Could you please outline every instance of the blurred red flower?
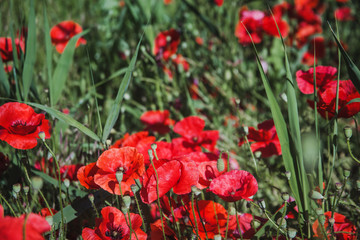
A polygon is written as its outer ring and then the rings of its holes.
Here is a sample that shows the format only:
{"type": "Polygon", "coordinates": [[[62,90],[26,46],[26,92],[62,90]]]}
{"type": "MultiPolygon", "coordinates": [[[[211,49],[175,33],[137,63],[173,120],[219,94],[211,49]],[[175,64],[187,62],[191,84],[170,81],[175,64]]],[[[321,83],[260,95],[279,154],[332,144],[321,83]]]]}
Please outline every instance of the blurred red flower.
{"type": "Polygon", "coordinates": [[[84,228],[82,232],[82,238],[85,240],[102,240],[130,239],[147,240],[147,234],[141,230],[142,220],[139,214],[130,213],[130,220],[132,229],[132,233],[130,237],[130,230],[128,224],[130,225],[128,216],[123,214],[121,211],[114,207],[108,206],[109,207],[104,207],[101,211],[102,218],[97,219],[95,229],[84,228]]]}
{"type": "MultiPolygon", "coordinates": [[[[64,21],[59,23],[53,27],[51,28],[50,33],[52,44],[55,45],[56,49],[59,53],[63,52],[69,40],[76,35],[82,32],[82,27],[77,23],[73,21],[69,20],[70,21],[64,21]]],[[[86,44],[86,40],[83,38],[79,38],[76,44],[76,48],[77,47],[81,44],[86,44]]]]}
{"type": "Polygon", "coordinates": [[[252,201],[252,196],[256,193],[258,189],[258,185],[255,177],[248,172],[243,170],[232,170],[229,172],[227,172],[212,180],[209,190],[221,198],[226,201],[231,202],[237,201],[241,199],[244,199],[248,201],[252,201]]]}
{"type": "MultiPolygon", "coordinates": [[[[251,148],[252,152],[261,151],[261,157],[266,158],[276,154],[278,156],[282,154],[281,149],[280,142],[278,138],[273,120],[267,120],[257,125],[259,126],[257,131],[254,127],[249,127],[249,131],[247,137],[249,142],[256,142],[251,144],[251,148]]],[[[239,147],[245,143],[245,138],[240,138],[239,147]]]]}
{"type": "Polygon", "coordinates": [[[51,227],[45,219],[37,214],[31,213],[27,215],[24,214],[19,217],[4,216],[4,211],[2,206],[0,204],[0,233],[1,239],[12,239],[16,240],[19,239],[23,239],[24,235],[25,235],[26,240],[43,240],[44,238],[42,235],[46,232],[50,231],[51,227]]]}
{"type": "Polygon", "coordinates": [[[340,21],[350,21],[354,20],[354,18],[351,13],[351,8],[347,7],[339,7],[341,8],[337,8],[334,13],[336,19],[340,21]]]}
{"type": "Polygon", "coordinates": [[[19,149],[29,149],[33,148],[37,145],[37,141],[40,132],[44,132],[46,139],[50,137],[50,126],[48,120],[46,120],[44,114],[36,114],[34,110],[29,106],[23,103],[13,102],[8,102],[1,106],[0,107],[0,140],[5,141],[14,148],[19,149]]]}
{"type": "Polygon", "coordinates": [[[181,54],[177,54],[175,58],[172,58],[172,61],[178,68],[180,64],[181,65],[183,69],[183,71],[187,72],[188,70],[189,72],[189,67],[190,67],[188,62],[186,60],[181,54]]]}
{"type": "Polygon", "coordinates": [[[96,165],[96,161],[85,166],[82,166],[77,172],[77,177],[81,185],[88,189],[99,189],[100,187],[94,181],[94,176],[97,172],[99,168],[96,165]]]}
{"type": "Polygon", "coordinates": [[[169,132],[170,130],[170,126],[172,126],[173,125],[175,121],[169,118],[170,114],[168,110],[160,111],[162,110],[151,110],[153,111],[148,111],[142,114],[140,118],[141,122],[145,124],[148,127],[145,129],[149,129],[160,134],[164,134],[169,132]]]}
{"type": "MultiPolygon", "coordinates": [[[[7,62],[13,60],[13,52],[12,39],[9,37],[0,37],[0,54],[3,62],[7,62]]],[[[22,52],[24,52],[25,46],[24,40],[16,38],[14,41],[16,46],[17,54],[19,57],[20,53],[20,48],[22,52]]]]}
{"type": "Polygon", "coordinates": [[[309,51],[308,49],[307,53],[306,51],[302,59],[302,63],[303,63],[309,66],[313,66],[314,64],[314,58],[317,64],[317,60],[323,58],[325,55],[325,47],[324,38],[322,37],[314,37],[314,39],[310,41],[309,51]],[[315,58],[314,55],[314,48],[315,50],[315,58]]]}
{"type": "Polygon", "coordinates": [[[274,16],[276,21],[276,24],[275,23],[273,16],[269,15],[271,16],[265,16],[263,19],[263,30],[269,35],[277,37],[280,37],[276,25],[277,24],[278,27],[283,38],[287,37],[289,33],[289,26],[287,22],[279,17],[278,18],[275,14],[274,16]]]}
{"type": "Polygon", "coordinates": [[[224,1],[225,0],[214,0],[214,3],[218,6],[222,6],[224,1]]]}
{"type": "Polygon", "coordinates": [[[156,56],[165,60],[166,61],[174,54],[177,52],[178,46],[180,43],[180,35],[178,31],[174,29],[170,29],[170,30],[159,33],[155,39],[154,44],[154,49],[153,51],[156,56]]]}
{"type": "MultiPolygon", "coordinates": [[[[225,237],[225,233],[227,228],[227,223],[228,213],[224,207],[219,203],[207,200],[199,200],[198,203],[198,208],[190,203],[190,209],[188,210],[190,217],[191,222],[195,225],[195,222],[197,222],[198,229],[198,233],[201,240],[206,239],[206,233],[208,238],[213,240],[214,236],[219,234],[223,237],[225,237]],[[195,217],[193,213],[193,212],[195,212],[195,217]],[[219,227],[220,229],[220,234],[219,231],[219,227]],[[192,210],[194,207],[194,211],[192,210]]],[[[228,228],[232,229],[236,227],[236,219],[232,217],[233,221],[229,221],[228,228]]],[[[196,232],[194,226],[193,230],[194,234],[196,232]]]]}
{"type": "Polygon", "coordinates": [[[167,160],[162,160],[154,161],[154,165],[158,176],[158,185],[159,191],[157,194],[157,186],[156,175],[153,167],[151,165],[147,170],[145,174],[144,173],[142,184],[143,186],[140,192],[140,195],[143,202],[148,204],[156,200],[158,194],[160,198],[172,189],[174,193],[179,195],[186,194],[191,192],[191,187],[196,185],[198,181],[199,177],[198,171],[195,162],[186,157],[181,159],[167,160]]]}
{"type": "Polygon", "coordinates": [[[134,147],[124,147],[122,148],[114,148],[107,150],[101,154],[96,163],[96,165],[99,169],[97,171],[94,176],[94,182],[102,188],[110,193],[120,195],[120,191],[119,184],[116,178],[116,172],[123,172],[123,177],[121,185],[122,194],[127,195],[132,194],[130,186],[135,183],[135,179],[137,179],[141,177],[145,171],[145,167],[143,157],[134,147]]]}
{"type": "Polygon", "coordinates": [[[160,218],[153,223],[150,224],[151,231],[150,234],[151,239],[161,240],[165,240],[169,239],[176,240],[178,239],[175,233],[166,223],[166,221],[164,221],[164,228],[166,239],[163,238],[162,225],[160,218]]]}
{"type": "MultiPolygon", "coordinates": [[[[339,84],[339,103],[338,108],[339,112],[338,114],[338,118],[349,118],[353,116],[360,111],[360,102],[355,102],[350,104],[346,104],[350,101],[356,98],[360,98],[360,94],[357,90],[353,84],[351,80],[341,80],[339,84]]],[[[319,92],[319,99],[317,107],[319,114],[324,118],[330,119],[335,116],[336,98],[336,80],[328,84],[325,90],[319,92]]]]}
{"type": "Polygon", "coordinates": [[[40,210],[39,215],[43,217],[51,216],[55,215],[58,211],[52,208],[49,210],[49,208],[44,208],[40,210]]]}
{"type": "Polygon", "coordinates": [[[235,36],[239,39],[239,43],[243,45],[246,45],[251,44],[251,40],[247,31],[250,33],[252,39],[255,44],[260,43],[262,40],[262,22],[265,15],[263,11],[257,10],[253,10],[241,9],[239,13],[239,20],[236,26],[235,31],[235,36]]]}
{"type": "MultiPolygon", "coordinates": [[[[335,75],[337,71],[337,69],[333,67],[327,66],[317,66],[315,72],[316,70],[316,89],[320,91],[321,91],[326,88],[327,84],[328,84],[334,80],[336,76],[335,75]]],[[[296,80],[300,91],[304,94],[310,94],[314,93],[314,68],[310,68],[308,71],[304,71],[300,70],[296,72],[296,80]]]]}
{"type": "Polygon", "coordinates": [[[191,116],[183,119],[175,124],[173,131],[177,133],[183,137],[179,138],[176,138],[172,141],[174,145],[174,150],[173,155],[179,155],[183,153],[189,153],[195,151],[201,151],[201,146],[210,151],[214,151],[216,143],[219,138],[219,133],[217,130],[213,130],[203,131],[205,125],[205,121],[199,117],[195,116],[191,116]]]}
{"type": "Polygon", "coordinates": [[[339,240],[353,240],[357,239],[356,234],[356,227],[343,215],[339,213],[334,212],[333,218],[335,219],[335,222],[333,226],[329,225],[329,220],[332,216],[332,212],[330,211],[329,211],[324,213],[326,220],[325,218],[324,228],[326,232],[329,235],[325,236],[324,236],[320,225],[318,219],[316,220],[312,226],[313,231],[314,233],[314,237],[316,237],[320,239],[331,239],[331,233],[332,228],[335,234],[335,238],[339,240]]]}

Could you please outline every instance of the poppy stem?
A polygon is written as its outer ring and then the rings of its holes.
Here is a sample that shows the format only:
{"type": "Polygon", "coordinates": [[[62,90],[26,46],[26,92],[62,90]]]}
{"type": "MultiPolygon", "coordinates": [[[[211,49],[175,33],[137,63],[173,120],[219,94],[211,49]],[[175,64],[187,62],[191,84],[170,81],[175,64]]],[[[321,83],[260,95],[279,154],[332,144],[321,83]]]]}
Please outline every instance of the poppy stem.
{"type": "Polygon", "coordinates": [[[243,238],[241,230],[239,221],[238,216],[237,206],[236,201],[234,202],[235,206],[235,213],[236,217],[237,227],[239,231],[239,233],[241,240],[243,240],[243,238]]]}
{"type": "Polygon", "coordinates": [[[350,144],[350,140],[348,137],[347,142],[347,144],[349,152],[350,155],[353,160],[360,164],[360,161],[353,155],[350,144]]]}
{"type": "Polygon", "coordinates": [[[199,236],[198,226],[195,212],[194,207],[194,195],[192,192],[191,199],[191,203],[192,213],[194,217],[195,227],[195,229],[197,237],[199,237],[201,239],[199,236]]]}
{"type": "Polygon", "coordinates": [[[0,197],[6,204],[9,208],[11,212],[14,217],[18,217],[17,216],[12,207],[8,202],[2,195],[0,192],[0,197]]]}
{"type": "Polygon", "coordinates": [[[245,140],[250,152],[252,159],[254,163],[256,174],[257,176],[258,174],[257,165],[255,157],[251,149],[250,143],[249,142],[247,136],[244,136],[245,140]]]}
{"type": "MultiPolygon", "coordinates": [[[[157,202],[160,214],[161,225],[162,225],[163,238],[166,239],[164,224],[164,221],[162,215],[162,211],[160,202],[159,191],[159,179],[158,174],[153,161],[153,156],[150,149],[149,154],[149,156],[152,167],[153,167],[156,179],[157,198],[157,202]]],[[[158,160],[158,158],[156,152],[156,144],[152,144],[152,146],[151,147],[154,153],[156,160],[158,160]]]]}
{"type": "Polygon", "coordinates": [[[218,234],[221,234],[221,231],[219,223],[216,209],[214,201],[212,201],[213,209],[214,209],[215,217],[217,225],[218,230],[218,234]]]}
{"type": "MultiPolygon", "coordinates": [[[[205,234],[206,240],[208,240],[208,236],[205,226],[205,224],[201,216],[199,207],[198,203],[197,198],[195,198],[196,208],[199,215],[200,221],[203,227],[205,234]]],[[[196,194],[192,193],[193,196],[196,194]]]]}

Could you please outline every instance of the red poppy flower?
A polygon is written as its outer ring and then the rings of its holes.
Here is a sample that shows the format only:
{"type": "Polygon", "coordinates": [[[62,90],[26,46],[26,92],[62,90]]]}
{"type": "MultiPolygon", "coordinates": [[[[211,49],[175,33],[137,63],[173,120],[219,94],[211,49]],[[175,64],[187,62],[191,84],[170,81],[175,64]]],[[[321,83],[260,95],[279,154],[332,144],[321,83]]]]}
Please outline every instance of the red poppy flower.
{"type": "Polygon", "coordinates": [[[9,160],[8,156],[7,156],[1,152],[0,153],[0,175],[8,168],[10,164],[10,160],[9,160]]]}
{"type": "Polygon", "coordinates": [[[172,58],[172,62],[178,67],[180,64],[182,67],[183,71],[187,72],[188,70],[189,72],[189,67],[190,67],[188,62],[186,60],[181,54],[177,54],[175,58],[172,58]]]}
{"type": "Polygon", "coordinates": [[[305,22],[300,22],[298,25],[298,29],[295,36],[297,43],[297,47],[300,48],[304,46],[309,40],[310,37],[315,34],[319,34],[323,32],[322,31],[321,23],[316,24],[312,23],[310,23],[303,21],[305,22]]]}
{"type": "MultiPolygon", "coordinates": [[[[198,203],[198,210],[196,204],[194,206],[190,205],[189,213],[191,222],[194,226],[193,232],[196,233],[195,226],[195,220],[197,223],[198,229],[198,233],[201,239],[206,239],[206,232],[209,239],[213,239],[215,235],[219,234],[223,237],[225,237],[225,233],[227,226],[227,222],[228,214],[225,208],[220,204],[212,201],[206,200],[199,200],[198,203]],[[195,217],[193,213],[193,212],[195,212],[195,217]],[[195,208],[194,211],[191,209],[195,208]],[[219,231],[219,227],[220,229],[220,234],[219,231]]],[[[231,229],[236,226],[236,220],[234,217],[235,221],[229,221],[228,228],[231,229]]]]}
{"type": "Polygon", "coordinates": [[[70,165],[65,165],[61,167],[60,168],[61,179],[64,180],[65,178],[70,180],[72,181],[76,181],[78,180],[77,175],[78,170],[82,167],[83,167],[83,164],[74,164],[70,165]]]}
{"type": "Polygon", "coordinates": [[[85,240],[111,240],[122,239],[126,240],[130,239],[147,240],[147,234],[141,230],[142,220],[139,214],[130,213],[130,220],[132,229],[132,233],[130,237],[130,229],[128,225],[130,225],[128,215],[124,215],[121,211],[114,207],[108,206],[109,207],[104,207],[101,211],[102,218],[97,220],[95,228],[96,229],[84,228],[82,232],[82,238],[85,240]]]}
{"type": "MultiPolygon", "coordinates": [[[[280,142],[278,138],[273,120],[267,120],[257,125],[259,130],[257,130],[253,127],[249,127],[249,132],[247,136],[249,142],[256,142],[251,144],[251,148],[252,152],[261,151],[261,157],[265,158],[269,157],[273,155],[277,155],[277,156],[281,155],[281,147],[280,142]]],[[[245,142],[244,138],[240,138],[239,146],[243,145],[245,142]]]]}
{"type": "MultiPolygon", "coordinates": [[[[158,182],[159,193],[158,194],[160,198],[168,192],[172,188],[174,193],[179,195],[186,194],[191,192],[191,187],[196,185],[198,181],[199,177],[198,171],[195,162],[186,157],[181,159],[169,160],[160,160],[153,162],[158,176],[159,177],[158,182]]],[[[140,195],[143,202],[149,204],[157,199],[157,186],[156,175],[153,167],[151,165],[147,170],[143,177],[143,186],[140,192],[140,195]]]]}
{"type": "Polygon", "coordinates": [[[347,7],[341,7],[336,9],[334,14],[336,19],[340,21],[352,21],[354,18],[351,13],[351,8],[347,7]]]}
{"type": "Polygon", "coordinates": [[[214,3],[218,6],[222,6],[224,1],[225,0],[214,0],[214,3]]]}
{"type": "Polygon", "coordinates": [[[154,49],[153,51],[156,56],[165,60],[166,61],[174,54],[177,52],[178,46],[180,43],[180,35],[178,31],[174,29],[170,29],[170,30],[159,33],[155,39],[154,44],[154,49]]]}
{"type": "Polygon", "coordinates": [[[140,118],[140,119],[147,127],[147,129],[151,129],[152,131],[157,132],[160,134],[164,134],[169,132],[170,130],[170,126],[172,126],[173,125],[175,121],[169,118],[170,114],[168,110],[160,111],[162,110],[154,110],[152,111],[148,111],[142,114],[140,118]]]}
{"type": "MultiPolygon", "coordinates": [[[[266,223],[267,219],[255,216],[255,218],[252,214],[248,213],[244,213],[242,214],[238,214],[238,218],[241,232],[241,237],[236,223],[233,227],[229,229],[229,234],[228,236],[233,239],[238,239],[242,237],[244,239],[252,239],[257,230],[261,228],[264,223],[266,223]],[[254,227],[251,223],[255,220],[261,223],[257,228],[258,229],[254,229],[254,227]]],[[[232,221],[236,221],[236,216],[230,216],[230,222],[232,221]]]]}
{"type": "Polygon", "coordinates": [[[44,208],[40,210],[39,215],[43,217],[52,216],[58,212],[58,211],[52,208],[49,210],[48,208],[44,208]]]}
{"type": "Polygon", "coordinates": [[[277,23],[277,25],[283,38],[287,37],[289,32],[289,26],[287,22],[280,17],[276,17],[275,14],[276,25],[275,23],[273,16],[270,15],[263,18],[263,29],[265,32],[266,33],[272,36],[279,37],[280,37],[276,26],[277,23]]]}
{"type": "Polygon", "coordinates": [[[46,120],[44,114],[36,114],[33,109],[29,106],[23,103],[14,102],[10,102],[0,106],[0,140],[5,141],[14,148],[19,149],[30,149],[35,147],[37,143],[38,136],[40,132],[45,132],[45,138],[50,138],[50,134],[49,132],[50,128],[48,120],[46,120]]]}
{"type": "MultiPolygon", "coordinates": [[[[147,166],[151,163],[150,162],[148,151],[149,150],[151,149],[151,145],[154,143],[157,145],[156,154],[159,160],[160,159],[168,160],[173,158],[173,145],[174,144],[162,141],[160,141],[158,142],[148,143],[149,144],[145,145],[142,147],[140,152],[146,152],[146,154],[144,154],[144,161],[146,166],[147,166]]],[[[154,158],[156,160],[154,152],[152,149],[152,154],[154,158]]]]}
{"type": "Polygon", "coordinates": [[[201,151],[201,147],[203,147],[210,151],[214,151],[216,143],[219,137],[219,133],[217,130],[203,131],[205,125],[205,121],[198,117],[194,116],[190,116],[183,119],[175,124],[173,131],[177,133],[183,137],[181,138],[173,139],[174,150],[181,154],[181,148],[185,153],[189,153],[195,151],[201,151]]]}
{"type": "Polygon", "coordinates": [[[97,189],[101,188],[94,182],[94,176],[97,172],[99,168],[96,166],[96,162],[94,162],[82,167],[77,171],[77,177],[81,185],[88,189],[97,189]]]}
{"type": "MultiPolygon", "coordinates": [[[[300,70],[296,72],[296,80],[300,91],[304,94],[313,94],[314,92],[314,68],[310,68],[308,71],[304,71],[300,70]]],[[[327,87],[327,84],[331,83],[335,78],[336,77],[335,75],[337,71],[337,69],[333,67],[327,66],[317,66],[315,72],[316,70],[316,89],[320,90],[321,91],[327,87]]]]}
{"type": "MultiPolygon", "coordinates": [[[[334,212],[333,218],[335,219],[335,222],[333,226],[333,230],[335,234],[335,238],[339,240],[353,240],[357,239],[356,234],[356,227],[343,215],[339,213],[334,212]]],[[[324,228],[328,236],[324,237],[323,232],[318,220],[315,221],[312,227],[314,233],[314,237],[316,237],[320,239],[331,239],[331,226],[329,223],[329,219],[330,219],[332,215],[332,213],[333,212],[329,211],[324,213],[326,219],[324,224],[324,228]]]]}
{"type": "MultiPolygon", "coordinates": [[[[8,37],[0,37],[0,54],[3,62],[7,62],[13,60],[13,54],[12,39],[8,37]]],[[[25,46],[25,45],[24,41],[17,38],[15,40],[14,39],[16,47],[18,56],[20,55],[20,48],[22,52],[24,52],[25,46]]]]}
{"type": "Polygon", "coordinates": [[[123,172],[123,178],[121,184],[121,189],[123,194],[127,195],[132,193],[130,186],[135,183],[134,179],[140,178],[143,174],[145,170],[143,155],[139,153],[134,147],[124,147],[122,148],[114,148],[107,150],[101,154],[99,158],[96,163],[98,170],[94,176],[94,182],[102,188],[110,193],[120,195],[120,191],[119,184],[116,178],[116,172],[120,171],[123,172]]]}
{"type": "Polygon", "coordinates": [[[28,214],[27,216],[24,214],[19,217],[4,216],[3,208],[0,204],[0,235],[2,239],[23,239],[24,233],[26,240],[44,240],[43,234],[51,230],[51,228],[47,221],[42,217],[36,214],[32,213],[28,214]],[[25,233],[24,232],[25,229],[25,233]]]}
{"type": "MultiPolygon", "coordinates": [[[[338,111],[339,109],[338,118],[348,118],[353,116],[360,111],[360,103],[356,102],[347,105],[348,102],[356,98],[360,98],[360,95],[351,80],[341,80],[339,86],[339,100],[338,111]]],[[[336,99],[336,81],[331,82],[333,83],[327,85],[326,89],[320,92],[319,91],[318,111],[323,118],[330,118],[334,117],[335,113],[336,99]]]]}
{"type": "Polygon", "coordinates": [[[317,64],[317,60],[323,58],[325,55],[325,49],[324,38],[322,37],[315,37],[314,39],[310,41],[310,44],[309,49],[304,55],[302,59],[302,63],[305,64],[309,66],[313,66],[314,64],[314,58],[316,62],[317,64]],[[315,50],[316,56],[314,57],[314,48],[315,50]]]}
{"type": "Polygon", "coordinates": [[[166,221],[164,221],[164,228],[166,239],[163,238],[162,224],[160,219],[159,219],[153,223],[150,224],[151,231],[150,235],[152,240],[153,239],[160,240],[164,240],[171,239],[176,240],[178,239],[175,233],[166,223],[166,221]]]}
{"type": "Polygon", "coordinates": [[[223,174],[216,178],[211,182],[209,190],[221,198],[226,201],[232,202],[237,201],[241,199],[244,199],[248,201],[252,201],[252,196],[256,193],[258,189],[258,185],[255,177],[248,172],[243,170],[231,170],[231,171],[223,174]]]}
{"type": "Polygon", "coordinates": [[[203,38],[202,38],[198,36],[198,37],[195,38],[195,42],[199,45],[203,45],[204,43],[204,42],[203,38]]]}
{"type": "Polygon", "coordinates": [[[245,10],[240,10],[239,15],[239,20],[236,26],[235,31],[235,36],[239,38],[239,42],[240,44],[245,45],[251,44],[251,40],[247,31],[249,32],[251,36],[254,43],[256,44],[261,42],[262,40],[262,22],[265,15],[262,11],[258,10],[251,10],[253,11],[245,10]],[[245,25],[246,29],[244,27],[245,25]]]}
{"type": "MultiPolygon", "coordinates": [[[[59,53],[63,52],[69,40],[76,35],[82,32],[82,28],[79,24],[75,22],[70,20],[71,21],[65,21],[58,23],[58,24],[51,28],[50,33],[52,44],[55,45],[56,49],[59,53]]],[[[81,44],[86,44],[86,40],[83,38],[79,38],[76,44],[76,48],[77,47],[81,44]]]]}

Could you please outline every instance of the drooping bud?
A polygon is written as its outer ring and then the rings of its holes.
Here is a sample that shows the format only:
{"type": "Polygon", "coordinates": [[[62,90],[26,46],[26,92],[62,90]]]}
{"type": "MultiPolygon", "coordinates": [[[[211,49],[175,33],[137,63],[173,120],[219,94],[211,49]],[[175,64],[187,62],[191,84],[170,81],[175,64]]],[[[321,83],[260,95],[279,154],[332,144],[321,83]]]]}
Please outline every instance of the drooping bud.
{"type": "Polygon", "coordinates": [[[347,126],[342,130],[344,130],[344,134],[348,141],[352,136],[352,131],[351,127],[347,126]]]}
{"type": "Polygon", "coordinates": [[[285,218],[280,218],[277,220],[277,224],[280,226],[278,227],[285,229],[287,226],[287,222],[285,218]]]}
{"type": "Polygon", "coordinates": [[[297,233],[297,230],[293,228],[289,228],[288,231],[288,237],[291,239],[295,238],[297,233]]]}
{"type": "Polygon", "coordinates": [[[66,188],[69,188],[70,184],[70,180],[66,178],[65,177],[64,181],[63,181],[66,188]]]}
{"type": "Polygon", "coordinates": [[[45,141],[45,137],[46,137],[44,132],[42,131],[38,133],[39,138],[43,141],[45,141]]]}
{"type": "Polygon", "coordinates": [[[31,180],[33,189],[36,191],[40,190],[42,188],[43,184],[43,179],[41,177],[34,176],[31,180]]]}

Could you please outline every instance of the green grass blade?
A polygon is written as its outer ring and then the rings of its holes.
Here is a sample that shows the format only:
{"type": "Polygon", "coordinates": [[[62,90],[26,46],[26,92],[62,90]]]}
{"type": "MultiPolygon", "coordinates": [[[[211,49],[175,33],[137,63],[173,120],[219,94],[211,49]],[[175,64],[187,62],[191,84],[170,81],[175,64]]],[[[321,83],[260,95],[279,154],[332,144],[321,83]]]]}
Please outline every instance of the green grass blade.
{"type": "Polygon", "coordinates": [[[300,133],[300,124],[298,108],[296,92],[295,91],[295,84],[291,72],[289,60],[287,55],[286,46],[275,18],[273,14],[269,5],[268,6],[271,13],[276,26],[281,40],[284,51],[284,60],[286,71],[286,82],[287,90],[289,127],[291,139],[293,144],[291,145],[296,149],[293,149],[293,156],[295,156],[296,162],[295,168],[297,176],[301,189],[298,191],[302,191],[301,198],[302,203],[304,208],[304,212],[309,212],[309,200],[308,195],[310,191],[307,177],[305,167],[303,151],[302,141],[300,133]]]}
{"type": "Polygon", "coordinates": [[[50,102],[51,106],[55,106],[58,101],[65,86],[65,83],[73,60],[73,56],[75,51],[77,40],[88,32],[88,30],[80,33],[76,35],[69,41],[62,54],[57,65],[52,78],[51,78],[49,86],[50,92],[50,102]]]}
{"type": "Polygon", "coordinates": [[[349,76],[354,85],[358,91],[359,93],[360,91],[360,71],[357,67],[353,62],[342,46],[338,38],[332,28],[329,22],[328,23],[329,27],[341,53],[345,61],[346,66],[348,71],[349,76]]]}
{"type": "MultiPolygon", "coordinates": [[[[86,211],[90,210],[92,208],[92,204],[89,199],[88,196],[86,196],[74,202],[70,205],[66,206],[63,210],[64,217],[65,223],[68,223],[77,218],[83,213],[86,211]]],[[[110,193],[100,189],[94,193],[93,192],[94,198],[94,204],[97,205],[103,202],[106,198],[110,196],[110,193]]],[[[54,231],[58,230],[61,223],[61,212],[58,212],[53,216],[53,220],[54,226],[52,229],[54,231]]]]}
{"type": "Polygon", "coordinates": [[[48,80],[50,81],[52,74],[52,45],[50,35],[50,29],[47,14],[46,8],[46,4],[45,0],[43,2],[43,13],[44,23],[45,41],[45,45],[46,61],[48,80]]]}
{"type": "Polygon", "coordinates": [[[6,94],[5,97],[9,97],[10,95],[10,86],[7,76],[5,72],[3,63],[1,57],[0,58],[0,82],[3,87],[5,94],[6,94]]]}
{"type": "Polygon", "coordinates": [[[27,102],[27,104],[45,111],[54,117],[65,122],[70,125],[78,129],[82,132],[96,141],[100,141],[100,138],[92,131],[74,119],[70,116],[63,113],[50,107],[45,106],[40,104],[29,102],[27,102]]]}
{"type": "Polygon", "coordinates": [[[22,74],[23,86],[23,97],[25,101],[27,101],[30,88],[33,78],[34,69],[36,57],[36,32],[35,17],[35,13],[34,0],[30,0],[30,6],[28,24],[28,34],[26,44],[26,50],[25,57],[24,66],[22,74]]]}
{"type": "MultiPolygon", "coordinates": [[[[289,136],[286,123],[283,116],[274,94],[270,86],[269,82],[261,64],[261,62],[255,45],[252,40],[253,48],[256,56],[257,64],[263,84],[265,89],[268,100],[269,100],[270,108],[273,118],[276,130],[280,143],[282,151],[282,156],[285,168],[285,169],[291,173],[291,177],[289,181],[290,187],[297,203],[299,207],[300,212],[303,212],[303,207],[300,196],[300,191],[298,183],[297,174],[295,170],[294,161],[291,152],[290,147],[289,136]]],[[[248,33],[251,39],[251,35],[248,33]]]]}
{"type": "Polygon", "coordinates": [[[143,37],[142,35],[139,41],[135,52],[128,67],[125,75],[122,80],[120,85],[118,91],[116,98],[113,104],[109,115],[107,118],[104,128],[102,137],[102,141],[105,142],[107,139],[109,135],[111,130],[115,124],[118,118],[120,110],[122,100],[127,89],[130,83],[132,78],[132,74],[134,70],[140,46],[143,37]]]}

